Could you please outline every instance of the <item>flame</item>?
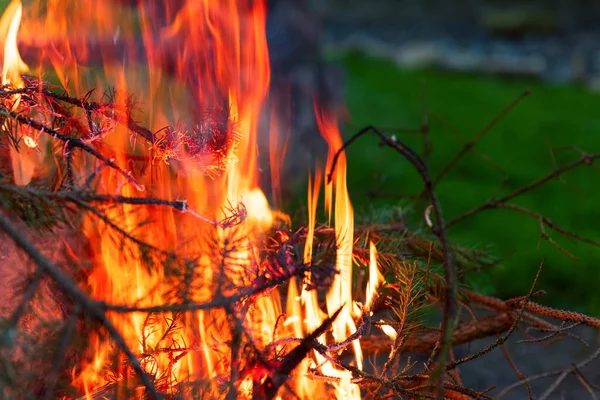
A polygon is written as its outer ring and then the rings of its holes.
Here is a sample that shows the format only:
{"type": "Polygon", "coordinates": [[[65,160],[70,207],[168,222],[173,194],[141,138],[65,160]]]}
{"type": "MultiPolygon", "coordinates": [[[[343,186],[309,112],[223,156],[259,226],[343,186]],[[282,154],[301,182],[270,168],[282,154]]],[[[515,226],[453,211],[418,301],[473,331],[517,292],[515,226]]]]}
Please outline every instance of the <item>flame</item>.
{"type": "MultiPolygon", "coordinates": [[[[161,12],[160,6],[151,2],[138,4],[138,15],[141,25],[147,66],[131,60],[116,64],[109,53],[105,55],[104,73],[108,82],[119,82],[115,100],[120,110],[128,107],[126,92],[135,93],[146,100],[142,111],[153,131],[180,120],[190,121],[199,126],[222,124],[227,131],[227,138],[239,139],[222,149],[224,164],[215,163],[210,155],[198,155],[187,149],[181,149],[169,163],[156,163],[151,174],[136,176],[149,197],[185,198],[190,211],[184,213],[123,205],[105,212],[108,218],[119,221],[124,230],[156,247],[170,251],[178,248],[182,256],[200,254],[188,301],[205,302],[215,297],[215,283],[224,272],[211,242],[216,239],[222,252],[234,238],[245,238],[248,243],[235,250],[236,266],[228,269],[227,279],[241,286],[246,280],[247,271],[258,257],[251,245],[253,238],[270,228],[275,217],[263,192],[259,189],[255,145],[260,111],[269,86],[269,64],[265,31],[265,5],[259,1],[190,1],[175,10],[167,1],[162,11],[169,18],[166,25],[157,26],[152,23],[161,12]],[[212,226],[208,221],[231,221],[231,227],[224,228],[212,226]],[[144,232],[136,229],[146,220],[152,220],[152,230],[144,232]]],[[[147,314],[111,315],[111,319],[135,353],[140,355],[147,371],[164,379],[172,389],[189,379],[213,379],[228,374],[228,365],[221,363],[223,344],[231,340],[228,329],[221,329],[230,320],[223,310],[187,314],[175,334],[170,335],[169,316],[149,330],[147,314]],[[148,354],[153,349],[168,347],[189,349],[180,362],[172,364],[167,353],[148,354]]],[[[135,304],[144,307],[168,303],[169,279],[161,267],[149,270],[141,253],[125,254],[118,241],[106,234],[106,226],[91,217],[84,226],[91,243],[97,243],[94,269],[88,281],[94,298],[116,304],[135,304]]],[[[244,321],[258,345],[272,342],[277,316],[281,314],[281,301],[275,292],[258,299],[244,321]]],[[[69,48],[66,60],[59,60],[53,52],[47,56],[60,71],[59,76],[66,83],[72,77],[81,75],[76,58],[81,58],[82,50],[70,34],[61,46],[69,48]]],[[[98,37],[119,33],[125,42],[130,27],[114,20],[115,14],[99,4],[95,12],[107,18],[95,21],[98,37]]],[[[102,140],[117,150],[116,163],[128,166],[131,137],[126,129],[118,128],[102,140]]],[[[108,171],[101,176],[101,187],[108,194],[140,196],[138,189],[108,171]]],[[[86,368],[78,375],[74,383],[86,391],[106,383],[110,379],[97,368],[86,368]]],[[[101,342],[94,352],[90,365],[106,365],[109,353],[101,342]]],[[[242,377],[238,389],[240,397],[251,392],[252,381],[242,377]]],[[[86,90],[84,81],[76,78],[74,86],[79,93],[86,90]]],[[[134,143],[134,151],[148,153],[147,147],[134,143]]],[[[191,124],[181,134],[190,134],[191,124]]],[[[54,2],[54,11],[58,12],[59,4],[54,2]]],[[[92,82],[98,88],[103,82],[92,82]]],[[[165,260],[154,260],[159,266],[165,260]]]]}
{"type": "Polygon", "coordinates": [[[322,175],[318,169],[315,175],[314,186],[313,184],[311,175],[308,176],[308,220],[307,233],[304,250],[304,263],[310,265],[312,261],[312,252],[314,237],[316,218],[316,212],[319,195],[319,191],[321,184],[321,177],[322,175]]]}
{"type": "MultiPolygon", "coordinates": [[[[297,287],[298,283],[294,278],[290,283],[286,304],[286,314],[290,316],[285,321],[286,326],[291,327],[293,332],[293,337],[300,338],[304,336],[305,332],[305,323],[302,319],[302,307],[304,304],[302,297],[298,293],[297,287]]],[[[311,365],[311,359],[305,358],[296,369],[296,374],[298,378],[294,380],[294,389],[298,396],[303,399],[307,399],[313,393],[317,390],[318,386],[307,377],[308,371],[311,365]]],[[[305,292],[303,289],[302,293],[304,296],[305,292]]]]}
{"type": "MultiPolygon", "coordinates": [[[[297,287],[298,284],[294,278],[290,284],[288,291],[287,304],[287,314],[291,316],[285,322],[291,324],[293,328],[294,337],[299,338],[303,337],[306,333],[315,329],[319,326],[319,322],[325,320],[326,314],[321,311],[319,307],[315,291],[308,292],[303,288],[300,296],[297,287]],[[306,317],[302,319],[303,311],[303,307],[306,311],[306,317]]],[[[309,173],[308,180],[308,219],[307,234],[305,242],[303,259],[305,264],[310,265],[312,262],[312,252],[315,228],[316,214],[316,210],[319,196],[320,182],[321,174],[317,171],[313,185],[312,178],[309,173]]],[[[296,393],[303,399],[310,398],[318,389],[318,385],[308,378],[308,372],[313,363],[310,359],[306,358],[300,364],[296,370],[298,378],[294,380],[296,393]]],[[[310,280],[310,273],[308,273],[305,279],[310,280]]],[[[314,356],[319,357],[318,353],[314,352],[314,356]]]]}
{"type": "MultiPolygon", "coordinates": [[[[26,72],[30,69],[21,58],[17,45],[17,37],[22,15],[22,3],[18,0],[13,0],[5,10],[0,20],[0,42],[4,43],[3,50],[3,58],[1,82],[5,90],[17,89],[25,87],[21,74],[26,72]]],[[[34,150],[38,145],[34,139],[26,133],[23,133],[21,138],[26,147],[20,146],[21,140],[10,147],[11,162],[15,183],[19,185],[27,185],[31,180],[37,167],[44,155],[34,150]]],[[[3,105],[10,110],[19,112],[21,94],[11,95],[12,103],[3,105]]],[[[30,128],[22,128],[21,131],[27,132],[30,128]]],[[[3,129],[8,130],[7,126],[3,125],[3,129]]]]}
{"type": "MultiPolygon", "coordinates": [[[[336,259],[336,266],[340,272],[336,276],[333,284],[327,295],[327,308],[330,315],[344,304],[344,310],[333,325],[334,338],[340,341],[354,332],[356,327],[351,317],[350,311],[353,304],[352,292],[352,257],[354,226],[353,208],[349,198],[346,182],[346,161],[345,154],[341,153],[335,167],[333,180],[326,185],[333,188],[334,198],[335,231],[337,244],[336,259]]],[[[326,171],[330,171],[334,156],[341,148],[343,143],[334,116],[325,114],[317,109],[317,120],[321,133],[329,144],[328,167],[326,171]]],[[[360,354],[360,348],[355,348],[358,354],[360,354]]],[[[361,362],[357,359],[360,368],[361,362]]]]}
{"type": "MultiPolygon", "coordinates": [[[[83,139],[101,143],[97,149],[137,180],[137,185],[109,168],[99,169],[95,160],[84,157],[76,164],[83,176],[98,172],[98,194],[186,200],[187,209],[183,210],[120,203],[101,210],[106,219],[90,215],[82,226],[92,248],[93,265],[87,283],[92,297],[105,303],[149,307],[170,303],[172,293],[181,289],[173,284],[173,270],[190,275],[185,300],[197,303],[212,301],[225,290],[220,284],[224,278],[235,286],[246,285],[257,273],[260,253],[254,244],[283,216],[273,210],[259,186],[257,154],[258,124],[271,79],[266,36],[266,8],[264,0],[194,0],[137,2],[134,8],[115,1],[33,0],[17,39],[22,10],[20,1],[12,1],[0,20],[0,39],[4,42],[3,91],[25,86],[21,74],[29,70],[19,54],[17,42],[26,44],[31,57],[44,68],[48,65],[69,94],[80,97],[92,90],[104,94],[111,85],[111,111],[121,123],[130,117],[156,133],[151,144],[132,134],[124,123],[109,127],[106,134],[83,139]],[[123,238],[127,234],[162,251],[150,256],[123,238]],[[170,255],[176,252],[179,257],[196,260],[191,271],[173,262],[170,255]],[[203,137],[214,134],[211,151],[203,152],[203,137]],[[147,171],[135,161],[139,159],[154,161],[147,171]],[[122,231],[117,235],[106,221],[117,221],[122,231]],[[130,94],[135,94],[138,101],[132,108],[130,94]],[[151,220],[150,229],[139,229],[151,220]],[[168,134],[161,128],[174,127],[168,134]],[[172,140],[176,145],[162,146],[172,140]]],[[[330,222],[333,213],[336,242],[336,275],[325,299],[327,313],[321,308],[316,290],[307,291],[297,280],[291,280],[285,304],[287,319],[279,327],[277,319],[283,308],[277,289],[257,298],[238,322],[221,308],[180,314],[114,313],[107,315],[149,374],[160,379],[162,391],[173,392],[185,381],[202,379],[211,383],[217,397],[218,382],[230,377],[234,359],[223,354],[231,351],[227,346],[232,340],[232,323],[241,325],[257,347],[264,347],[279,339],[301,338],[318,328],[325,319],[344,306],[332,326],[333,342],[341,342],[356,332],[357,305],[352,296],[354,217],[346,183],[346,158],[343,151],[338,158],[332,182],[325,185],[325,204],[330,222]]],[[[106,368],[114,359],[114,348],[98,334],[89,338],[90,352],[73,372],[73,384],[89,397],[95,389],[115,380],[127,381],[129,372],[122,361],[108,373],[106,368]]],[[[352,376],[315,351],[296,368],[292,385],[302,399],[312,398],[319,389],[326,394],[326,384],[310,377],[313,369],[340,380],[332,383],[338,399],[360,398],[359,386],[351,382],[352,376]]],[[[28,184],[45,156],[45,143],[39,133],[22,127],[19,149],[10,150],[16,183],[28,184]]],[[[278,198],[281,156],[288,145],[281,132],[287,130],[274,118],[270,121],[271,175],[274,197],[278,198]]],[[[322,171],[318,168],[314,180],[310,177],[308,201],[309,217],[304,263],[311,264],[322,171]]],[[[335,116],[315,106],[319,128],[329,147],[327,171],[331,170],[334,154],[343,147],[335,116]]],[[[371,260],[365,307],[369,308],[383,279],[378,271],[375,245],[371,242],[371,260]]],[[[237,392],[240,398],[251,397],[254,383],[252,373],[237,378],[237,392]]],[[[361,369],[363,363],[359,340],[353,340],[355,366],[361,369]]],[[[19,111],[19,93],[5,107],[19,111]]],[[[332,339],[325,335],[318,339],[327,345],[332,339]]]]}
{"type": "Polygon", "coordinates": [[[397,332],[396,331],[392,326],[385,324],[384,325],[380,325],[380,327],[382,330],[390,339],[395,340],[397,336],[397,332]]]}
{"type": "Polygon", "coordinates": [[[384,281],[385,280],[383,276],[379,270],[377,262],[377,252],[375,244],[370,240],[370,249],[369,272],[369,279],[366,291],[365,301],[365,305],[366,309],[370,309],[377,293],[377,290],[384,281]]]}
{"type": "MultiPolygon", "coordinates": [[[[346,183],[346,160],[345,155],[342,151],[337,161],[332,182],[326,183],[326,202],[331,216],[331,200],[334,195],[334,215],[336,242],[336,266],[339,271],[335,276],[334,280],[326,296],[327,313],[331,315],[343,306],[342,311],[332,325],[334,339],[339,342],[356,332],[356,326],[352,316],[352,309],[354,302],[352,295],[352,260],[354,225],[354,217],[346,183]]],[[[341,149],[343,144],[335,116],[322,111],[315,103],[315,112],[320,131],[328,144],[329,148],[327,171],[330,171],[335,154],[341,149]]],[[[342,398],[360,398],[360,392],[357,385],[350,383],[349,379],[343,378],[337,389],[342,398]]],[[[356,366],[362,370],[362,353],[359,341],[353,341],[356,366]]]]}
{"type": "MultiPolygon", "coordinates": [[[[325,200],[329,205],[335,193],[335,228],[338,250],[336,256],[336,267],[345,273],[336,276],[326,298],[328,312],[336,311],[343,303],[337,299],[342,292],[348,304],[355,305],[351,295],[352,252],[353,213],[345,183],[345,157],[340,155],[341,167],[336,174],[334,185],[326,185],[325,200]],[[328,186],[336,186],[327,191],[328,186]]],[[[301,399],[313,398],[321,390],[318,383],[309,378],[309,368],[318,369],[323,375],[339,379],[333,383],[336,399],[361,399],[360,388],[352,382],[352,374],[348,371],[339,369],[317,351],[313,351],[312,360],[304,360],[296,370],[295,389],[301,399]]],[[[303,289],[298,297],[297,283],[293,282],[288,290],[287,308],[288,318],[286,323],[293,326],[295,337],[302,337],[318,328],[327,317],[320,307],[316,291],[303,289]],[[297,316],[302,313],[305,318],[301,321],[297,316]]],[[[304,250],[304,263],[311,265],[315,230],[316,213],[322,174],[318,168],[314,180],[309,174],[308,195],[308,218],[307,235],[304,250]]],[[[335,152],[343,145],[333,117],[317,112],[319,125],[322,133],[329,143],[330,153],[328,165],[330,166],[335,152]]],[[[346,304],[343,311],[334,322],[334,342],[341,342],[357,330],[348,307],[346,304]]],[[[373,298],[374,292],[384,279],[377,269],[375,245],[371,244],[371,261],[369,285],[367,289],[369,299],[373,298]]],[[[354,348],[355,360],[358,368],[362,368],[362,357],[359,343],[355,339],[352,343],[354,348]]],[[[328,345],[326,336],[319,339],[324,345],[328,345]]],[[[371,300],[366,303],[370,305],[371,300]]]]}
{"type": "Polygon", "coordinates": [[[25,134],[22,138],[25,145],[30,148],[36,148],[38,145],[36,141],[32,138],[29,136],[25,136],[25,134]]]}
{"type": "Polygon", "coordinates": [[[2,85],[10,85],[14,88],[20,88],[24,87],[24,83],[20,75],[28,71],[28,67],[21,58],[17,45],[17,35],[19,28],[22,15],[22,5],[20,0],[13,0],[6,9],[0,20],[0,39],[4,44],[3,48],[4,56],[2,70],[2,85]]]}

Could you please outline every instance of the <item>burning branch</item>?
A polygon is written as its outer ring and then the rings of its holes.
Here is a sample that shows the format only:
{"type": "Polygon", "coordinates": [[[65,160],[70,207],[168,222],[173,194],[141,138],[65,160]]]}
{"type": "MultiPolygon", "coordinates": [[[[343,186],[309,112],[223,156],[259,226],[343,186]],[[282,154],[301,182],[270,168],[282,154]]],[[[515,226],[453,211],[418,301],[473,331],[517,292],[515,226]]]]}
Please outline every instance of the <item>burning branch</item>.
{"type": "MultiPolygon", "coordinates": [[[[144,30],[150,86],[158,89],[161,64],[168,57],[174,86],[191,87],[195,116],[154,131],[136,122],[137,109],[132,97],[121,91],[107,91],[99,98],[94,90],[76,97],[41,80],[25,76],[21,58],[4,68],[0,93],[0,123],[13,176],[0,172],[0,228],[35,263],[22,294],[0,331],[0,366],[10,365],[26,348],[14,338],[34,312],[29,309],[48,280],[67,305],[63,320],[53,321],[52,368],[39,394],[49,399],[60,393],[66,399],[114,396],[131,397],[141,388],[149,398],[243,398],[310,397],[314,392],[342,397],[489,398],[486,391],[476,391],[464,386],[456,368],[501,348],[523,386],[529,383],[504,346],[518,328],[533,338],[523,343],[576,338],[571,329],[578,324],[600,329],[600,321],[587,315],[550,308],[532,301],[541,266],[527,295],[506,301],[470,291],[459,282],[470,267],[493,264],[483,253],[450,245],[446,229],[486,209],[507,208],[539,221],[542,237],[557,246],[545,229],[597,246],[599,242],[566,230],[542,215],[509,202],[581,165],[592,165],[600,155],[579,152],[580,159],[498,199],[491,200],[446,223],[434,187],[506,113],[530,93],[524,91],[453,157],[437,178],[432,179],[427,163],[430,156],[428,110],[424,110],[422,128],[404,131],[423,134],[425,153],[422,157],[397,138],[369,125],[343,143],[336,126],[320,114],[318,124],[333,150],[325,198],[331,206],[335,171],[335,228],[315,225],[320,176],[310,190],[309,226],[293,230],[275,216],[257,185],[256,132],[269,81],[262,1],[180,3],[175,20],[155,32],[144,30]],[[403,216],[395,214],[382,222],[356,226],[345,180],[345,149],[369,132],[408,161],[420,175],[428,203],[426,221],[437,242],[412,232],[403,216]],[[33,226],[48,228],[64,223],[90,247],[68,248],[68,262],[54,262],[5,216],[9,213],[33,226]],[[451,346],[497,337],[483,349],[456,360],[451,346]],[[166,38],[195,37],[200,42],[171,48],[153,37],[158,31],[166,38]],[[382,362],[370,368],[361,356],[382,354],[382,362]],[[46,158],[46,142],[53,145],[52,167],[37,159],[46,158]],[[421,353],[426,363],[413,362],[408,353],[421,353]],[[71,347],[77,353],[73,360],[66,354],[71,347]],[[209,68],[206,60],[225,63],[209,68]],[[287,300],[279,300],[286,289],[287,300]]],[[[548,397],[567,375],[575,374],[588,390],[592,390],[580,371],[598,356],[555,374],[559,378],[541,397],[548,397]]],[[[6,43],[15,45],[21,6],[13,2],[11,12],[6,43]]],[[[12,369],[6,367],[12,388],[21,383],[12,369]]],[[[137,1],[145,25],[147,6],[137,1]]],[[[38,340],[49,347],[52,341],[38,340]]]]}
{"type": "Polygon", "coordinates": [[[78,138],[65,135],[35,120],[26,117],[14,111],[10,110],[4,106],[0,105],[0,115],[6,118],[10,118],[23,125],[34,129],[37,131],[48,134],[53,138],[60,140],[65,143],[66,149],[79,148],[95,157],[107,166],[116,170],[139,190],[144,190],[131,176],[131,174],[125,171],[112,160],[104,156],[100,152],[88,145],[82,140],[78,138]]]}
{"type": "MultiPolygon", "coordinates": [[[[177,127],[168,126],[155,133],[137,124],[132,117],[132,110],[134,106],[130,100],[123,104],[112,102],[94,102],[89,100],[92,91],[81,98],[72,97],[66,94],[56,93],[49,84],[29,77],[23,77],[25,87],[0,90],[0,114],[3,118],[12,120],[26,129],[45,134],[64,143],[65,154],[67,158],[67,175],[70,181],[73,175],[72,166],[72,149],[79,149],[91,155],[107,166],[116,170],[140,191],[144,189],[133,177],[113,160],[92,145],[119,124],[148,142],[157,159],[164,162],[194,158],[213,176],[224,170],[231,161],[231,153],[241,139],[236,127],[236,122],[230,114],[228,105],[222,105],[207,110],[198,126],[190,130],[181,124],[177,127]],[[83,124],[80,117],[70,112],[69,107],[74,107],[84,111],[83,124]],[[7,106],[16,95],[19,99],[17,107],[7,106]],[[211,156],[212,160],[208,165],[204,159],[211,156]],[[58,123],[53,127],[53,121],[58,123]],[[45,117],[39,119],[40,114],[45,117]]],[[[24,135],[24,140],[29,146],[37,147],[37,142],[29,136],[24,135]]],[[[12,137],[13,145],[18,147],[19,137],[12,137]]],[[[110,94],[109,101],[115,96],[110,94]]],[[[3,122],[4,127],[9,126],[3,122]]]]}
{"type": "Polygon", "coordinates": [[[318,337],[325,333],[331,326],[332,322],[335,320],[342,310],[340,307],[332,316],[328,318],[311,334],[301,340],[300,344],[287,354],[278,366],[265,381],[255,397],[257,399],[265,398],[266,399],[271,399],[275,397],[283,383],[286,382],[291,373],[310,351],[314,349],[315,343],[318,337]]]}
{"type": "MultiPolygon", "coordinates": [[[[323,345],[312,337],[275,339],[263,348],[254,345],[254,352],[269,379],[262,383],[263,395],[255,394],[256,398],[272,398],[278,392],[265,383],[270,382],[278,388],[287,383],[290,373],[311,351],[315,351],[340,368],[348,370],[355,376],[354,381],[362,387],[375,389],[374,385],[409,395],[419,393],[427,398],[433,387],[425,382],[431,377],[431,372],[426,370],[416,375],[408,369],[390,376],[378,377],[352,367],[339,359],[336,353],[355,340],[360,340],[365,355],[388,352],[394,342],[377,334],[379,328],[388,325],[376,317],[370,317],[366,308],[356,333],[343,342],[323,345]],[[294,350],[286,352],[285,347],[295,344],[294,350]],[[272,353],[279,348],[279,353],[274,359],[272,353]]],[[[55,275],[57,267],[51,263],[50,276],[61,282],[64,289],[86,313],[92,307],[91,315],[103,324],[105,313],[144,313],[148,315],[173,312],[184,314],[197,310],[220,309],[231,309],[243,304],[251,304],[263,294],[286,283],[293,277],[302,277],[311,268],[301,263],[290,265],[291,260],[280,257],[280,249],[290,249],[304,237],[302,230],[296,233],[278,234],[281,239],[272,251],[273,257],[269,276],[258,276],[254,282],[234,295],[218,297],[211,302],[177,304],[154,307],[140,307],[108,304],[82,297],[87,295],[74,287],[75,283],[63,273],[55,275]]],[[[475,321],[462,323],[453,333],[452,344],[469,343],[480,338],[502,334],[503,339],[488,347],[489,350],[503,343],[521,320],[540,327],[533,316],[539,315],[587,322],[594,326],[594,319],[557,312],[552,314],[529,301],[533,291],[526,298],[505,301],[482,297],[461,289],[458,298],[465,298],[484,306],[496,308],[499,313],[475,321]]],[[[439,346],[439,332],[417,326],[412,318],[404,319],[405,328],[396,327],[396,352],[434,353],[439,346]]],[[[415,274],[415,285],[424,285],[429,281],[437,281],[436,272],[414,264],[411,271],[400,257],[387,255],[385,262],[389,271],[398,271],[398,281],[405,285],[411,274],[415,274]]],[[[469,389],[444,380],[443,391],[446,397],[458,396],[477,397],[469,389]]],[[[174,348],[157,349],[157,353],[184,354],[190,351],[203,351],[203,346],[191,344],[174,348]]],[[[390,281],[380,290],[379,299],[374,304],[388,303],[397,297],[392,290],[394,282],[390,281]]],[[[401,315],[408,315],[423,306],[413,292],[408,291],[408,296],[417,302],[406,303],[401,315]]],[[[482,355],[485,351],[446,364],[447,370],[482,355]]],[[[30,247],[25,247],[26,252],[32,251],[32,258],[41,264],[40,271],[46,271],[46,258],[38,259],[39,253],[30,247]]],[[[233,380],[243,377],[243,370],[248,367],[242,363],[238,367],[238,372],[231,370],[233,380]]],[[[339,382],[333,377],[325,377],[315,370],[309,375],[314,379],[325,379],[332,382],[339,382]]],[[[237,349],[243,351],[245,341],[250,339],[245,332],[237,349]]],[[[317,236],[332,235],[328,230],[316,231],[317,236]]],[[[12,235],[11,227],[0,221],[2,228],[12,235]]],[[[323,327],[316,331],[314,337],[321,336],[327,329],[323,327]]],[[[442,262],[442,255],[433,255],[430,251],[429,256],[442,262]]],[[[130,354],[137,359],[143,359],[149,355],[136,355],[130,354]]],[[[355,248],[356,256],[361,258],[361,248],[355,248]]],[[[390,374],[397,368],[390,363],[390,374]]],[[[21,246],[23,238],[16,238],[17,243],[21,246]]],[[[374,310],[387,310],[379,306],[374,306],[374,310]]],[[[378,231],[372,227],[365,227],[370,231],[378,231]]],[[[435,296],[439,291],[430,288],[435,296]]],[[[102,393],[112,389],[108,386],[102,393]]],[[[148,377],[153,382],[158,378],[148,377]]],[[[111,336],[113,331],[106,327],[111,336]]],[[[319,257],[318,250],[313,256],[319,257]]],[[[229,346],[227,342],[219,346],[229,346]]],[[[99,201],[107,200],[100,196],[99,201]]]]}
{"type": "MultiPolygon", "coordinates": [[[[436,224],[430,228],[438,239],[442,248],[446,287],[444,301],[444,311],[440,334],[440,345],[441,351],[438,358],[438,365],[444,365],[451,346],[452,330],[454,329],[456,310],[456,296],[458,280],[457,271],[453,255],[450,251],[446,232],[446,228],[442,214],[440,205],[434,190],[434,185],[430,178],[426,164],[415,152],[401,142],[394,136],[388,137],[373,126],[369,126],[362,129],[345,142],[341,149],[336,153],[327,180],[331,181],[333,172],[339,155],[358,138],[368,133],[373,133],[378,136],[383,144],[395,150],[405,158],[415,169],[419,173],[429,197],[435,214],[436,224]]],[[[435,374],[437,379],[438,397],[443,396],[443,381],[441,377],[441,369],[438,369],[435,374]]]]}
{"type": "Polygon", "coordinates": [[[105,327],[114,341],[127,356],[132,367],[139,376],[141,381],[148,391],[149,396],[155,400],[163,398],[156,390],[152,381],[146,372],[142,368],[139,360],[127,345],[124,339],[107,317],[105,312],[100,304],[91,298],[59,268],[42,255],[17,229],[4,215],[0,214],[0,227],[35,263],[40,270],[47,274],[78,304],[86,311],[86,313],[95,319],[105,327]]]}

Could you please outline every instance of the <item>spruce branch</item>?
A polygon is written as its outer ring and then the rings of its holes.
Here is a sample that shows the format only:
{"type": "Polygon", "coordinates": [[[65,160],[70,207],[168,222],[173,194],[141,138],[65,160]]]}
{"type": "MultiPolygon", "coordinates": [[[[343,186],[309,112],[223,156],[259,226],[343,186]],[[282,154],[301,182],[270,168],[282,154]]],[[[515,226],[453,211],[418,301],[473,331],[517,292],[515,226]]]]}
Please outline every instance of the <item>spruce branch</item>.
{"type": "Polygon", "coordinates": [[[95,319],[105,327],[112,338],[122,351],[126,354],[133,369],[139,376],[141,381],[148,391],[149,396],[154,400],[158,400],[163,397],[157,392],[151,379],[141,366],[139,361],[131,350],[127,345],[124,339],[109,319],[98,301],[92,299],[58,267],[41,254],[37,248],[20,233],[17,229],[4,215],[0,214],[0,229],[14,241],[16,245],[24,251],[32,260],[35,264],[49,276],[70,296],[79,304],[86,313],[95,319]]]}

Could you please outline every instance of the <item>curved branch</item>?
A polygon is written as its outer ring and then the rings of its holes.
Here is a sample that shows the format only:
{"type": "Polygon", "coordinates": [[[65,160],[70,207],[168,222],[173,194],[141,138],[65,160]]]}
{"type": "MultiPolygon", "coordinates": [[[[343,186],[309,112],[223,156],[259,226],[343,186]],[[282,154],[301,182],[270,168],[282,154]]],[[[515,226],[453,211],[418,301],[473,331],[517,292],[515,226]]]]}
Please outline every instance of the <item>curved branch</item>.
{"type": "Polygon", "coordinates": [[[412,165],[421,177],[435,213],[435,224],[431,228],[440,243],[444,257],[443,263],[446,283],[443,313],[440,337],[440,346],[441,350],[438,357],[438,366],[433,374],[437,382],[437,398],[443,397],[443,369],[451,344],[453,327],[455,322],[457,286],[458,282],[456,265],[452,254],[449,249],[445,226],[440,205],[434,190],[434,185],[430,178],[428,168],[420,156],[393,136],[389,137],[385,135],[374,126],[367,126],[355,134],[348,140],[343,145],[335,154],[327,180],[331,182],[336,163],[341,153],[358,138],[368,133],[373,133],[378,136],[383,144],[397,151],[412,165]]]}

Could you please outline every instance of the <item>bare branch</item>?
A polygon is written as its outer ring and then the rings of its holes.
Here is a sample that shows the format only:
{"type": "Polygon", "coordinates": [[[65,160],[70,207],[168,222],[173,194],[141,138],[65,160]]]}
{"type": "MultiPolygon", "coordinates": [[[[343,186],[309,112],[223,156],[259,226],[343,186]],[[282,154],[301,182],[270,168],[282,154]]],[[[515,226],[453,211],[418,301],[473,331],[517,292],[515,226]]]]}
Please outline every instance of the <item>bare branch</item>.
{"type": "Polygon", "coordinates": [[[463,147],[443,169],[437,177],[433,181],[434,188],[454,166],[459,162],[461,158],[471,150],[494,126],[512,110],[515,106],[532,92],[531,89],[527,89],[510,103],[486,125],[475,137],[466,143],[463,147]]]}
{"type": "Polygon", "coordinates": [[[584,367],[589,364],[596,359],[600,357],[600,348],[599,348],[589,356],[585,359],[569,368],[565,369],[557,378],[544,392],[539,398],[539,400],[546,400],[561,384],[567,376],[584,367]]]}
{"type": "Polygon", "coordinates": [[[542,185],[547,182],[558,177],[564,173],[583,165],[593,165],[593,162],[600,157],[600,153],[596,153],[588,154],[584,153],[579,160],[573,162],[561,168],[559,168],[539,179],[498,199],[492,199],[481,205],[468,211],[449,221],[445,226],[448,228],[484,210],[501,207],[499,205],[507,202],[542,185]]]}

